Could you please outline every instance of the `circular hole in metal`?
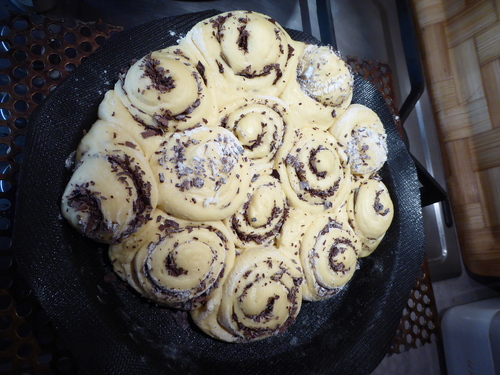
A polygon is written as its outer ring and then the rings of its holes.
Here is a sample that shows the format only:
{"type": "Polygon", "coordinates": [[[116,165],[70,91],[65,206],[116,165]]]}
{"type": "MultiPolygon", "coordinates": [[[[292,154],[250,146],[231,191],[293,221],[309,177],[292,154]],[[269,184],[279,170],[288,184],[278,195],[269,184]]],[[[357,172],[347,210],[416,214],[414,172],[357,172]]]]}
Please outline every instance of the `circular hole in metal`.
{"type": "Polygon", "coordinates": [[[10,135],[11,131],[9,127],[5,126],[0,126],[0,137],[6,137],[10,135]]]}
{"type": "Polygon", "coordinates": [[[82,50],[86,52],[91,52],[92,50],[92,45],[88,42],[84,42],[80,44],[81,51],[82,50]]]}
{"type": "Polygon", "coordinates": [[[416,299],[420,299],[420,295],[421,296],[419,291],[418,290],[414,290],[414,296],[416,299]]]}
{"type": "Polygon", "coordinates": [[[427,339],[429,336],[428,331],[426,329],[422,329],[421,332],[421,336],[425,339],[427,339]]]}
{"type": "Polygon", "coordinates": [[[45,63],[43,61],[39,60],[36,60],[32,62],[32,68],[36,71],[40,71],[44,70],[45,66],[45,63]]]}
{"type": "Polygon", "coordinates": [[[31,46],[31,49],[30,49],[33,54],[41,56],[42,55],[45,53],[45,47],[39,44],[35,44],[31,46]]]}
{"type": "Polygon", "coordinates": [[[10,77],[8,75],[4,74],[0,74],[0,85],[4,86],[9,84],[10,82],[10,77]]]}
{"type": "Polygon", "coordinates": [[[8,315],[3,315],[1,316],[0,317],[0,330],[8,330],[12,325],[12,318],[8,315]]]}
{"type": "Polygon", "coordinates": [[[12,23],[13,27],[18,30],[22,30],[26,29],[28,25],[27,21],[26,21],[22,19],[15,19],[12,23]]]}
{"type": "Polygon", "coordinates": [[[52,93],[57,87],[57,85],[54,85],[49,88],[49,93],[52,93]]]}
{"type": "Polygon", "coordinates": [[[4,337],[0,338],[0,351],[7,351],[12,345],[13,344],[13,340],[9,337],[4,337]]]}
{"type": "Polygon", "coordinates": [[[27,38],[23,35],[18,35],[20,34],[16,35],[15,35],[13,39],[14,44],[18,45],[19,46],[25,45],[27,41],[27,38]]]}
{"type": "Polygon", "coordinates": [[[10,209],[11,207],[11,203],[9,199],[5,198],[0,198],[0,211],[6,211],[10,209]]]}
{"type": "Polygon", "coordinates": [[[5,92],[0,92],[0,103],[7,103],[10,99],[11,98],[9,93],[5,92]]]}
{"type": "Polygon", "coordinates": [[[30,324],[28,323],[23,323],[19,325],[16,330],[17,335],[22,338],[25,338],[32,334],[32,328],[30,324]]]}
{"type": "Polygon", "coordinates": [[[61,57],[57,54],[51,54],[48,59],[51,64],[57,65],[62,61],[61,57]]]}
{"type": "Polygon", "coordinates": [[[18,296],[22,298],[24,298],[28,297],[31,293],[31,289],[27,283],[24,279],[20,279],[19,281],[18,279],[18,284],[16,290],[18,296]]]}
{"type": "Polygon", "coordinates": [[[10,67],[11,63],[9,62],[11,61],[5,58],[0,58],[0,69],[4,69],[10,67]]]}
{"type": "Polygon", "coordinates": [[[32,307],[30,303],[26,301],[17,305],[16,312],[18,316],[23,318],[29,316],[32,312],[32,307]]]}
{"type": "MultiPolygon", "coordinates": [[[[0,174],[6,174],[10,172],[11,170],[11,164],[9,162],[5,161],[1,161],[0,164],[0,174]]],[[[1,217],[0,220],[2,219],[1,217]]]]}
{"type": "Polygon", "coordinates": [[[20,345],[17,350],[17,355],[21,358],[28,358],[32,355],[33,351],[33,347],[30,345],[26,343],[24,343],[20,345]]]}
{"type": "Polygon", "coordinates": [[[20,79],[25,78],[28,74],[28,73],[27,69],[20,67],[16,67],[13,72],[14,77],[20,79]]]}
{"type": "MultiPolygon", "coordinates": [[[[0,289],[6,290],[11,288],[13,283],[12,277],[10,275],[6,274],[4,275],[0,275],[0,289]]],[[[0,318],[0,325],[1,323],[1,316],[0,318]]],[[[0,329],[1,331],[1,326],[0,329]]]]}
{"type": "Polygon", "coordinates": [[[39,92],[32,95],[32,101],[36,104],[41,104],[45,98],[45,96],[41,93],[39,92]]]}
{"type": "Polygon", "coordinates": [[[423,301],[426,305],[430,304],[431,301],[430,298],[426,295],[423,296],[423,301]]]}
{"type": "Polygon", "coordinates": [[[9,181],[5,180],[0,180],[0,192],[3,193],[8,192],[11,188],[11,183],[9,181]]]}
{"type": "Polygon", "coordinates": [[[57,24],[53,23],[54,24],[50,24],[49,23],[48,28],[52,33],[56,34],[60,32],[61,30],[61,26],[57,24]]]}
{"type": "Polygon", "coordinates": [[[80,34],[85,37],[90,37],[92,33],[90,29],[91,28],[89,28],[85,26],[80,28],[80,34]]]}
{"type": "MultiPolygon", "coordinates": [[[[12,266],[13,262],[11,257],[7,255],[4,255],[0,257],[0,269],[5,270],[3,271],[7,270],[12,266]]],[[[8,242],[10,242],[9,246],[10,248],[11,241],[8,242]]],[[[2,237],[0,238],[4,238],[6,237],[2,237]]],[[[8,250],[8,247],[7,248],[8,250]]]]}
{"type": "Polygon", "coordinates": [[[417,320],[417,316],[415,312],[412,311],[410,314],[410,319],[415,322],[417,320]]]}
{"type": "MultiPolygon", "coordinates": [[[[4,143],[0,143],[0,156],[5,156],[9,154],[11,150],[9,144],[4,143]]],[[[0,114],[1,116],[2,109],[0,109],[0,114]]]]}
{"type": "Polygon", "coordinates": [[[19,146],[23,147],[25,144],[25,135],[21,134],[14,138],[14,143],[18,146],[19,146]]]}
{"type": "Polygon", "coordinates": [[[55,70],[51,70],[48,75],[53,80],[57,80],[61,78],[61,76],[62,76],[60,71],[53,69],[55,70]]]}
{"type": "Polygon", "coordinates": [[[45,35],[44,31],[39,29],[35,29],[31,30],[31,36],[35,39],[43,39],[45,35]]]}
{"type": "Polygon", "coordinates": [[[14,159],[18,164],[22,164],[24,159],[24,153],[20,152],[15,155],[14,159]]]}
{"type": "Polygon", "coordinates": [[[76,57],[77,53],[77,51],[73,48],[70,47],[65,49],[65,54],[68,58],[72,58],[76,57]]]}
{"type": "Polygon", "coordinates": [[[36,77],[32,78],[32,85],[36,87],[43,87],[45,83],[46,83],[44,78],[40,76],[34,76],[36,77]]]}
{"type": "Polygon", "coordinates": [[[11,117],[11,112],[7,109],[3,108],[0,108],[0,120],[6,120],[11,117]]]}
{"type": "Polygon", "coordinates": [[[102,45],[106,40],[106,38],[102,36],[97,36],[95,39],[95,40],[98,45],[102,45]]]}
{"type": "Polygon", "coordinates": [[[10,43],[9,43],[6,41],[0,41],[0,52],[8,52],[10,49],[10,43]]]}
{"type": "Polygon", "coordinates": [[[16,128],[21,129],[26,128],[27,124],[28,124],[28,120],[27,119],[22,117],[18,117],[14,122],[14,126],[15,124],[16,128]]]}
{"type": "Polygon", "coordinates": [[[76,65],[73,63],[69,63],[65,65],[65,69],[67,72],[71,72],[75,70],[76,69],[76,65]]]}
{"type": "Polygon", "coordinates": [[[9,218],[5,217],[0,217],[0,230],[6,231],[7,230],[11,227],[11,222],[9,218]]]}
{"type": "Polygon", "coordinates": [[[50,38],[49,41],[49,46],[54,49],[58,49],[61,45],[61,41],[55,38],[50,38]]]}
{"type": "Polygon", "coordinates": [[[0,310],[6,310],[10,308],[12,304],[12,300],[10,296],[8,295],[3,295],[1,296],[0,297],[0,310]]]}
{"type": "Polygon", "coordinates": [[[28,57],[27,53],[23,51],[18,50],[13,53],[13,58],[18,62],[25,62],[28,58],[28,57]]]}
{"type": "Polygon", "coordinates": [[[19,100],[15,102],[14,105],[15,110],[19,112],[23,112],[27,110],[28,108],[28,106],[27,102],[22,100],[19,100]]]}
{"type": "Polygon", "coordinates": [[[75,34],[73,33],[68,33],[64,34],[64,40],[68,43],[75,43],[77,39],[75,34]]]}
{"type": "Polygon", "coordinates": [[[10,32],[10,28],[6,25],[2,25],[1,27],[0,25],[0,36],[8,36],[10,32]]]}

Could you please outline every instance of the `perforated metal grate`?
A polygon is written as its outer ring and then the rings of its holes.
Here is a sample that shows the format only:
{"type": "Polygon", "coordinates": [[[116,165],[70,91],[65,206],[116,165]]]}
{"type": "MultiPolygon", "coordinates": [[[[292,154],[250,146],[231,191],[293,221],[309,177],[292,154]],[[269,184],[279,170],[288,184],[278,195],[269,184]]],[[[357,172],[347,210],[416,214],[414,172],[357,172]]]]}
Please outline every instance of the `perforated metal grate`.
{"type": "MultiPolygon", "coordinates": [[[[2,53],[0,60],[0,374],[9,373],[40,374],[44,373],[71,374],[76,373],[76,366],[67,347],[32,294],[29,287],[18,272],[11,249],[12,224],[14,219],[16,193],[20,167],[23,160],[23,151],[26,129],[29,125],[29,115],[65,78],[108,38],[122,29],[101,23],[84,23],[71,19],[51,20],[38,15],[17,15],[9,12],[0,21],[0,49],[2,53]]],[[[426,263],[424,260],[422,274],[408,300],[393,346],[388,354],[399,353],[431,342],[438,337],[437,315],[426,263]]],[[[392,76],[389,67],[382,63],[353,58],[347,60],[354,70],[377,86],[397,119],[396,106],[392,98],[392,76]]]]}

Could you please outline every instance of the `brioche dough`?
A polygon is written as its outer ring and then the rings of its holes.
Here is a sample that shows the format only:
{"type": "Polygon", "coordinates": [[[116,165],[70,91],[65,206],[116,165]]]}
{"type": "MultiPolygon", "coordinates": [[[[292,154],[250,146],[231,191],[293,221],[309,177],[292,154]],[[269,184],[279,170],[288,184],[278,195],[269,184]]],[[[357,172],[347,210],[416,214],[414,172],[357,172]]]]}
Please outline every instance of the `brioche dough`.
{"type": "Polygon", "coordinates": [[[394,207],[387,188],[384,183],[377,178],[359,179],[356,183],[356,187],[353,191],[350,197],[348,207],[349,220],[351,225],[362,242],[362,247],[359,257],[365,257],[371,254],[376,248],[383,238],[391,223],[394,215],[394,207]]]}
{"type": "Polygon", "coordinates": [[[338,119],[329,131],[339,142],[344,151],[349,158],[349,163],[353,173],[364,175],[374,173],[380,169],[387,159],[386,134],[383,125],[378,116],[374,111],[360,104],[352,104],[347,109],[338,119]]]}
{"type": "Polygon", "coordinates": [[[199,221],[210,220],[220,220],[234,213],[246,198],[250,182],[250,173],[248,160],[240,143],[231,132],[221,127],[207,127],[201,126],[180,132],[173,133],[158,151],[151,157],[151,163],[159,191],[159,207],[168,213],[181,218],[199,221]]]}
{"type": "Polygon", "coordinates": [[[118,78],[113,90],[108,91],[99,107],[97,120],[81,141],[75,153],[75,170],[62,196],[62,215],[81,233],[97,241],[110,244],[108,254],[114,270],[136,293],[158,305],[189,311],[195,325],[211,337],[226,342],[247,343],[281,334],[297,319],[303,300],[317,301],[335,297],[354,275],[360,258],[370,255],[380,243],[392,221],[394,208],[387,189],[377,174],[387,159],[386,135],[381,122],[373,111],[358,104],[352,104],[353,77],[350,68],[332,48],[293,41],[282,27],[269,17],[255,12],[236,11],[224,13],[196,24],[178,45],[152,52],[133,62],[118,78]]]}

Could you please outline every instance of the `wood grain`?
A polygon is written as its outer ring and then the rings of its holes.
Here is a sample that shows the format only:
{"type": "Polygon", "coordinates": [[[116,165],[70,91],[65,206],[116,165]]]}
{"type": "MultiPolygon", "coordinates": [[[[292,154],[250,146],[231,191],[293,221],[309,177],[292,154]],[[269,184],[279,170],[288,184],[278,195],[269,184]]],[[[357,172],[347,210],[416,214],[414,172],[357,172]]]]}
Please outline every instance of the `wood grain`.
{"type": "Polygon", "coordinates": [[[412,0],[416,23],[419,27],[423,58],[446,170],[447,183],[465,265],[472,272],[480,275],[500,277],[500,0],[412,0]]]}

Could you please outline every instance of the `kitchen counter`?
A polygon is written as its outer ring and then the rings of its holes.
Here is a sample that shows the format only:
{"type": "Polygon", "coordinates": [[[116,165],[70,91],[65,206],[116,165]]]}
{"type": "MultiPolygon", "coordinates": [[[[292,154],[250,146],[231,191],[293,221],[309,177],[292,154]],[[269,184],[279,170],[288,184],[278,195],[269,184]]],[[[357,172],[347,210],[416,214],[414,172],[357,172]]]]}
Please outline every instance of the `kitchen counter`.
{"type": "Polygon", "coordinates": [[[500,276],[500,83],[500,2],[493,0],[468,1],[464,0],[414,0],[413,5],[416,24],[419,30],[423,59],[444,161],[448,188],[456,223],[464,263],[470,272],[483,276],[500,276]]]}

